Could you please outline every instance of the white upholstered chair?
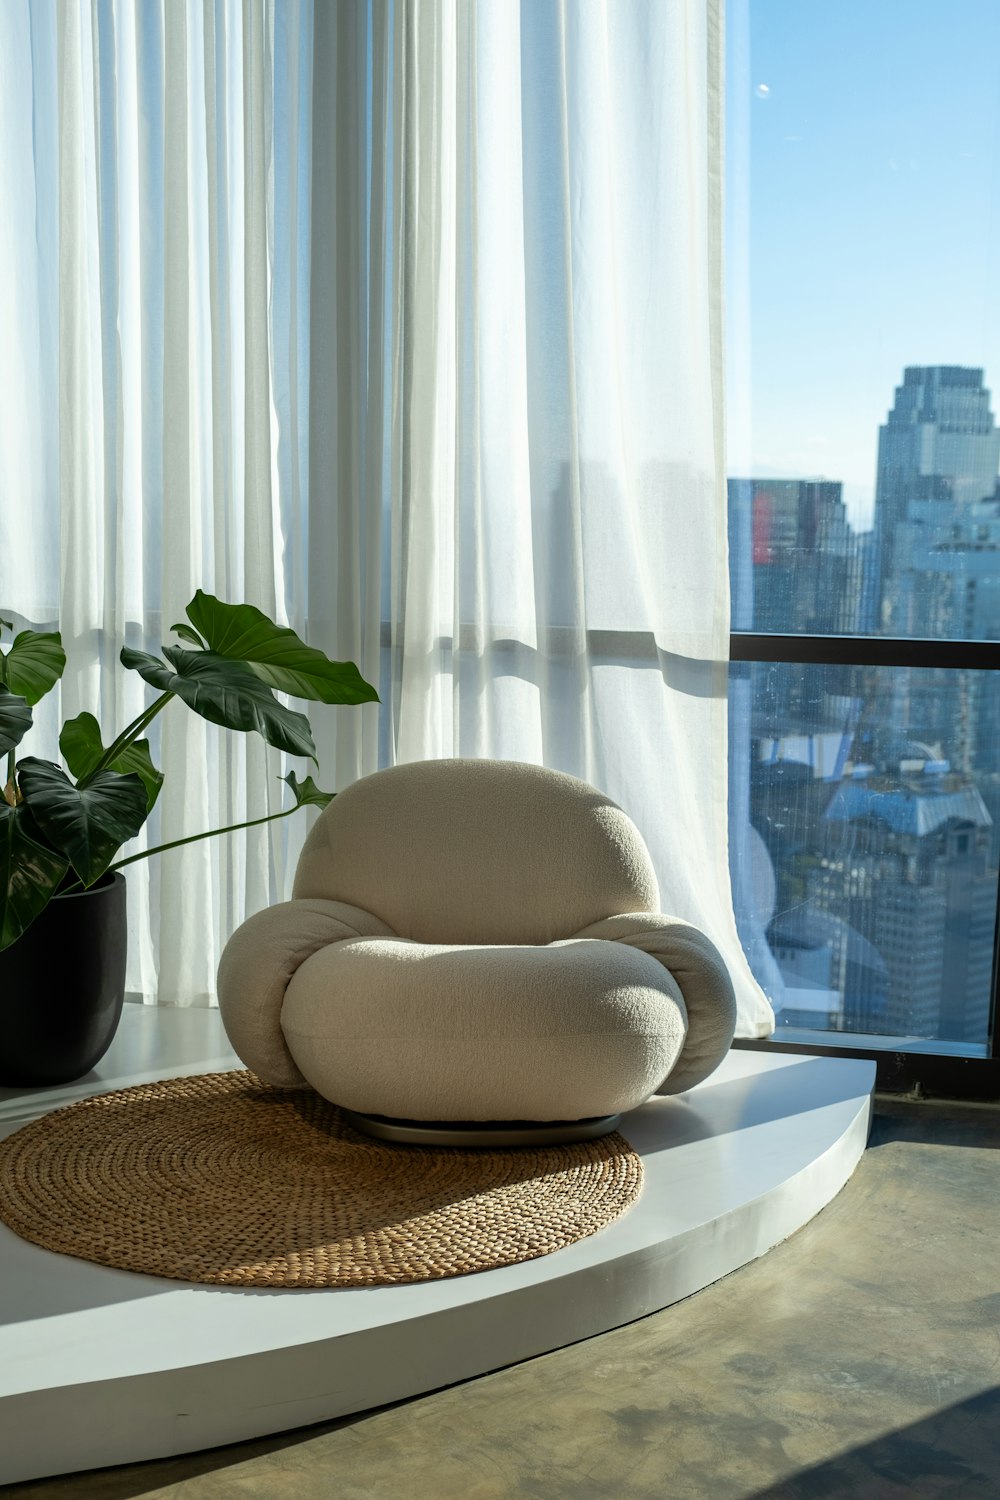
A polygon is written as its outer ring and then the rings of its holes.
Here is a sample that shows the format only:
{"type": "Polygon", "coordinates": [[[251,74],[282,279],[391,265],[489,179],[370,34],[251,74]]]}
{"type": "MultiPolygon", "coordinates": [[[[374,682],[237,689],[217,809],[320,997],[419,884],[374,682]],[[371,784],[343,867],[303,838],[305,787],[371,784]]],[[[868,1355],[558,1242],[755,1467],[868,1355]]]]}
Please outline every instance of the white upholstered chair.
{"type": "Polygon", "coordinates": [[[409,763],[370,775],[344,790],[320,815],[302,848],[291,900],[258,913],[234,932],[222,956],[217,984],[222,1017],[232,1045],[248,1067],[274,1085],[308,1085],[349,1112],[360,1128],[392,1138],[478,1144],[597,1135],[654,1093],[679,1094],[710,1074],[731,1046],[736,1004],[728,974],[712,942],[694,926],[661,913],[657,883],[643,839],[624,811],[591,786],[561,773],[518,762],[460,759],[409,763]]]}

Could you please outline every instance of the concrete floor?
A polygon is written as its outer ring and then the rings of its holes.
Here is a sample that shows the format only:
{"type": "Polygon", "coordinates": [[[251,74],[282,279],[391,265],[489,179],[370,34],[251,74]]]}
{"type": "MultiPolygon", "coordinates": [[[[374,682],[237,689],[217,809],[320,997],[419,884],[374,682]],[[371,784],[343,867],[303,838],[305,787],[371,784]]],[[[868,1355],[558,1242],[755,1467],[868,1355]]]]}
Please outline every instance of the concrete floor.
{"type": "Polygon", "coordinates": [[[846,1189],[817,1219],[769,1255],[682,1303],[634,1324],[487,1377],[365,1415],[210,1452],[8,1487],[11,1500],[116,1500],[141,1496],[212,1500],[514,1500],[902,1500],[1000,1500],[1000,1111],[881,1100],[878,1104],[869,1150],[846,1189]]]}

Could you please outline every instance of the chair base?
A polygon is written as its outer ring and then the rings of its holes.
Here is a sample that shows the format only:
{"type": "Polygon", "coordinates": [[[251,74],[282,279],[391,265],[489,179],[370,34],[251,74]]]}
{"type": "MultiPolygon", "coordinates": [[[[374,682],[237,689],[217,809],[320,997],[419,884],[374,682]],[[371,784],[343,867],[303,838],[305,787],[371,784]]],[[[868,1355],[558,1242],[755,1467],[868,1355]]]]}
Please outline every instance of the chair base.
{"type": "Polygon", "coordinates": [[[355,1129],[366,1135],[395,1144],[490,1149],[567,1144],[601,1137],[616,1129],[621,1119],[620,1114],[569,1121],[454,1121],[426,1121],[399,1119],[342,1109],[342,1114],[355,1129]]]}

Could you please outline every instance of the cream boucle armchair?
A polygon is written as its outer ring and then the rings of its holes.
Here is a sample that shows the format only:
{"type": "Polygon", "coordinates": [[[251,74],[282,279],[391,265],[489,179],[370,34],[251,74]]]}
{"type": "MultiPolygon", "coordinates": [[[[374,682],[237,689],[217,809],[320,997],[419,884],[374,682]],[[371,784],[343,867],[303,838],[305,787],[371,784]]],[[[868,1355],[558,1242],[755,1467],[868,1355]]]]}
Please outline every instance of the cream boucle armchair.
{"type": "Polygon", "coordinates": [[[229,1040],[247,1067],[279,1087],[308,1084],[378,1134],[392,1134],[388,1121],[447,1122],[580,1122],[566,1134],[596,1134],[654,1093],[679,1094],[710,1074],[731,1046],[736,1007],[729,976],[712,942],[694,926],[661,913],[657,883],[644,842],[625,812],[590,785],[561,773],[518,762],[458,759],[406,764],[367,776],[337,796],[318,818],[302,849],[291,900],[256,914],[235,932],[221,957],[218,998],[229,1040]]]}

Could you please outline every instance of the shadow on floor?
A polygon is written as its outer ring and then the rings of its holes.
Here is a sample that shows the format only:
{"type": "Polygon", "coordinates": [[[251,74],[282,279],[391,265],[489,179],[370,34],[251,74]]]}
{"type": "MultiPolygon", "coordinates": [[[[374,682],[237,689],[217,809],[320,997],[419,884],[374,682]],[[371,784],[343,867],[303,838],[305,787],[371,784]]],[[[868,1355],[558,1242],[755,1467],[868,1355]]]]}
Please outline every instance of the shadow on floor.
{"type": "Polygon", "coordinates": [[[750,1500],[858,1500],[995,1500],[1000,1493],[1000,1471],[998,1467],[998,1434],[1000,1430],[1000,1386],[943,1409],[926,1418],[820,1464],[746,1498],[750,1500]]]}
{"type": "Polygon", "coordinates": [[[891,1142],[933,1146],[957,1146],[978,1149],[1000,1149],[1000,1106],[957,1106],[951,1103],[938,1104],[881,1095],[877,1096],[869,1147],[876,1147],[891,1142]]]}
{"type": "MultiPolygon", "coordinates": [[[[1000,1427],[1000,1387],[993,1388],[914,1423],[753,1493],[723,1488],[730,1500],[996,1500],[1000,1493],[997,1462],[1000,1427]]],[[[38,1480],[4,1489],[12,1500],[48,1500],[48,1496],[66,1497],[71,1482],[73,1500],[138,1500],[145,1495],[171,1493],[176,1485],[196,1495],[196,1480],[247,1464],[248,1460],[278,1453],[360,1420],[355,1416],[224,1448],[115,1469],[102,1469],[51,1480],[38,1480]]],[[[268,1495],[269,1481],[266,1469],[255,1477],[246,1493],[268,1495]]],[[[377,1415],[366,1411],[361,1420],[377,1415]]]]}
{"type": "MultiPolygon", "coordinates": [[[[223,1492],[210,1481],[216,1474],[224,1487],[227,1477],[237,1486],[247,1485],[246,1493],[270,1500],[272,1484],[277,1489],[283,1476],[281,1459],[277,1458],[273,1467],[266,1463],[270,1456],[311,1443],[344,1427],[356,1426],[382,1414],[412,1404],[422,1398],[409,1399],[327,1421],[221,1447],[115,1467],[90,1470],[0,1486],[0,1491],[12,1500],[138,1500],[144,1496],[179,1493],[194,1496],[201,1492],[198,1479],[206,1478],[206,1491],[216,1496],[223,1492]],[[266,1461],[258,1468],[245,1468],[254,1459],[266,1461]]],[[[297,1466],[292,1454],[287,1471],[294,1476],[297,1466]]],[[[330,1500],[334,1500],[336,1490],[330,1489],[330,1500]]],[[[312,1493],[304,1487],[302,1494],[312,1493]]]]}

